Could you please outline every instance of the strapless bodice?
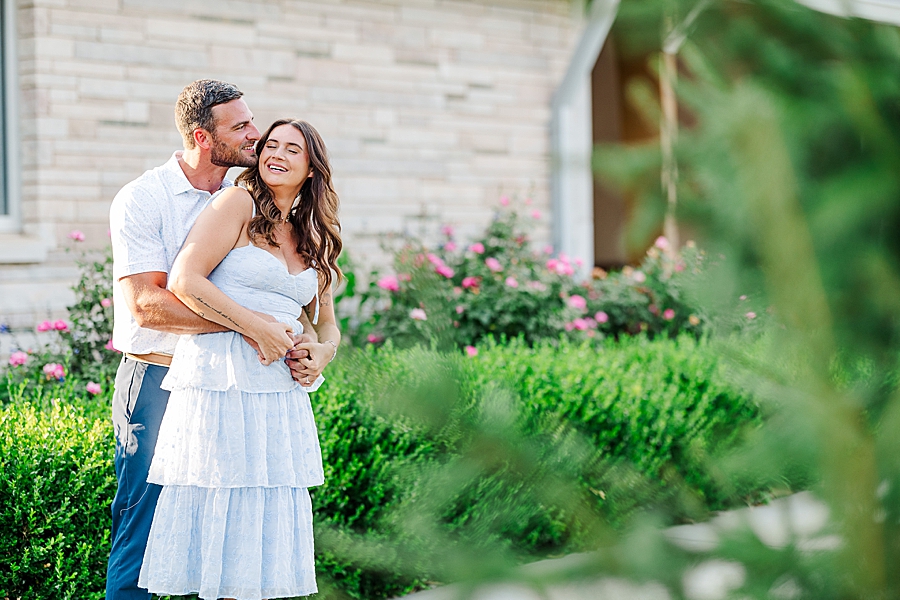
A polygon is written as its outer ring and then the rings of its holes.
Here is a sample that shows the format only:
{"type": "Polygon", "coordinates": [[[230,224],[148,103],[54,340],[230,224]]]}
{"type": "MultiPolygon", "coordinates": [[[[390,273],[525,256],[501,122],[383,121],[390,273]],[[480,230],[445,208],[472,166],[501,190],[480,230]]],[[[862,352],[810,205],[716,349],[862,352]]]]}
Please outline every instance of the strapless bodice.
{"type": "MultiPolygon", "coordinates": [[[[256,352],[236,332],[223,332],[180,336],[169,371],[162,385],[164,389],[172,390],[190,387],[212,390],[235,389],[254,392],[276,392],[287,391],[299,385],[292,380],[287,366],[282,359],[264,367],[259,361],[256,352]]],[[[233,300],[246,308],[271,315],[279,321],[290,325],[296,333],[302,333],[302,326],[297,320],[303,307],[311,302],[316,296],[318,281],[317,271],[312,267],[298,274],[291,274],[280,260],[264,249],[251,245],[232,249],[209,276],[209,280],[233,300]]],[[[323,381],[321,375],[314,385],[306,389],[313,392],[323,381]]]]}
{"type": "Polygon", "coordinates": [[[281,321],[295,324],[302,308],[314,298],[318,284],[318,276],[316,270],[311,267],[296,275],[291,274],[280,260],[267,251],[252,244],[233,249],[209,275],[209,280],[227,295],[246,308],[273,315],[281,321]]]}

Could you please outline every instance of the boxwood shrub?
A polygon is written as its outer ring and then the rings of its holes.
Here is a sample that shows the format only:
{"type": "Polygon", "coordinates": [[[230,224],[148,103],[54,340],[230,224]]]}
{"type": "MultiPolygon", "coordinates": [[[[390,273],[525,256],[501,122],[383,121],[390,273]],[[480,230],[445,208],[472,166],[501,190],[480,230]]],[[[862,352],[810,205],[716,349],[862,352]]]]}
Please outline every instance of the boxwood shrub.
{"type": "MultiPolygon", "coordinates": [[[[705,510],[723,508],[741,499],[710,475],[705,457],[728,448],[744,428],[754,426],[759,417],[751,399],[731,386],[712,347],[691,337],[650,340],[638,336],[617,342],[537,344],[488,342],[473,356],[460,352],[445,354],[422,348],[399,350],[388,347],[346,352],[328,368],[326,384],[313,397],[326,472],[326,484],[313,490],[317,540],[317,566],[324,597],[388,598],[454,575],[429,560],[428,548],[403,516],[434,496],[436,479],[448,465],[475,459],[482,465],[436,502],[437,527],[467,543],[496,542],[524,560],[583,549],[593,542],[576,510],[548,496],[547,476],[580,491],[580,503],[608,522],[621,526],[637,508],[659,502],[680,503],[685,509],[671,513],[692,519],[705,510]],[[353,559],[339,536],[361,536],[410,553],[421,547],[423,562],[416,568],[387,552],[370,562],[353,559]],[[564,448],[574,435],[579,444],[564,448]]],[[[109,543],[109,505],[115,489],[112,431],[107,418],[93,418],[97,407],[35,406],[19,399],[0,409],[0,598],[101,598],[109,543]]]]}
{"type": "Polygon", "coordinates": [[[105,575],[109,546],[109,506],[115,491],[115,476],[112,463],[112,427],[106,420],[86,419],[82,409],[56,405],[46,412],[28,403],[7,405],[0,413],[0,597],[39,599],[101,599],[104,595],[105,575]]]}

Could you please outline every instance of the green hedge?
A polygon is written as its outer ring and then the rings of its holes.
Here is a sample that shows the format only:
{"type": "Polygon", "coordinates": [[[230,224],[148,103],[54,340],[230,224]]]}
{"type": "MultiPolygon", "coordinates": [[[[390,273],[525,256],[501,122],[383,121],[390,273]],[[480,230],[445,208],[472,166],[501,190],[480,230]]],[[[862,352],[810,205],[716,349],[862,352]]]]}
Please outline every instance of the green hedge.
{"type": "Polygon", "coordinates": [[[109,548],[110,504],[116,488],[112,460],[112,427],[107,421],[85,419],[82,410],[64,406],[42,411],[29,404],[12,404],[0,411],[0,597],[39,599],[102,599],[104,594],[105,571],[109,548]]]}
{"type": "MultiPolygon", "coordinates": [[[[412,551],[420,548],[423,562],[429,550],[404,517],[434,494],[441,469],[475,459],[480,465],[435,504],[441,528],[467,543],[497,543],[524,559],[579,550],[593,542],[576,510],[548,496],[547,475],[572,484],[583,496],[577,501],[608,521],[623,524],[637,507],[658,502],[682,502],[684,518],[701,510],[722,508],[740,499],[709,475],[703,457],[728,447],[744,427],[754,425],[758,415],[751,401],[728,385],[714,350],[690,337],[650,340],[641,337],[596,345],[561,343],[530,348],[522,343],[482,345],[477,356],[385,348],[345,353],[329,369],[326,385],[313,396],[326,472],[326,484],[313,490],[317,538],[317,568],[325,597],[386,598],[453,575],[448,569],[423,563],[414,569],[398,555],[393,563],[387,552],[369,563],[348,558],[339,536],[361,536],[412,551]]],[[[38,410],[22,402],[7,405],[0,414],[0,598],[101,598],[109,539],[108,506],[115,488],[112,466],[113,441],[108,420],[85,418],[85,408],[38,410]]]]}

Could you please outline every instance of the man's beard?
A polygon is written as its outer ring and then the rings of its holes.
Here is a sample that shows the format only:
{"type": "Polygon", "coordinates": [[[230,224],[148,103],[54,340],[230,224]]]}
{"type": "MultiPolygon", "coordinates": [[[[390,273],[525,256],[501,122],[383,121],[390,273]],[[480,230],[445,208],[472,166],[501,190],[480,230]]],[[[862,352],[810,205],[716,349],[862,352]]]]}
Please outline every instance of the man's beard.
{"type": "Polygon", "coordinates": [[[214,165],[222,167],[251,167],[256,165],[258,160],[256,154],[250,155],[245,154],[238,148],[231,147],[214,137],[212,139],[210,162],[214,165]]]}

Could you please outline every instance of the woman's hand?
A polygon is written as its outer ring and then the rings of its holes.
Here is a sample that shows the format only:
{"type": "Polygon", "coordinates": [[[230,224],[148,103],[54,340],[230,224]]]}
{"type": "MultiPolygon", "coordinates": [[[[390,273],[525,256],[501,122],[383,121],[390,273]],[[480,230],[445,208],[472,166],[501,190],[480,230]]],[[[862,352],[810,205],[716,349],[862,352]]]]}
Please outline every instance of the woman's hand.
{"type": "Polygon", "coordinates": [[[251,337],[256,341],[259,347],[258,353],[262,356],[261,361],[263,365],[269,365],[285,356],[294,345],[291,335],[293,331],[290,325],[279,322],[265,322],[260,319],[257,327],[255,328],[251,337]]]}
{"type": "Polygon", "coordinates": [[[294,347],[294,351],[304,351],[308,353],[307,358],[300,358],[296,360],[297,367],[296,374],[302,377],[298,381],[300,385],[306,387],[310,386],[323,371],[329,363],[334,355],[336,347],[330,342],[326,342],[322,343],[312,342],[298,344],[294,347]]]}

